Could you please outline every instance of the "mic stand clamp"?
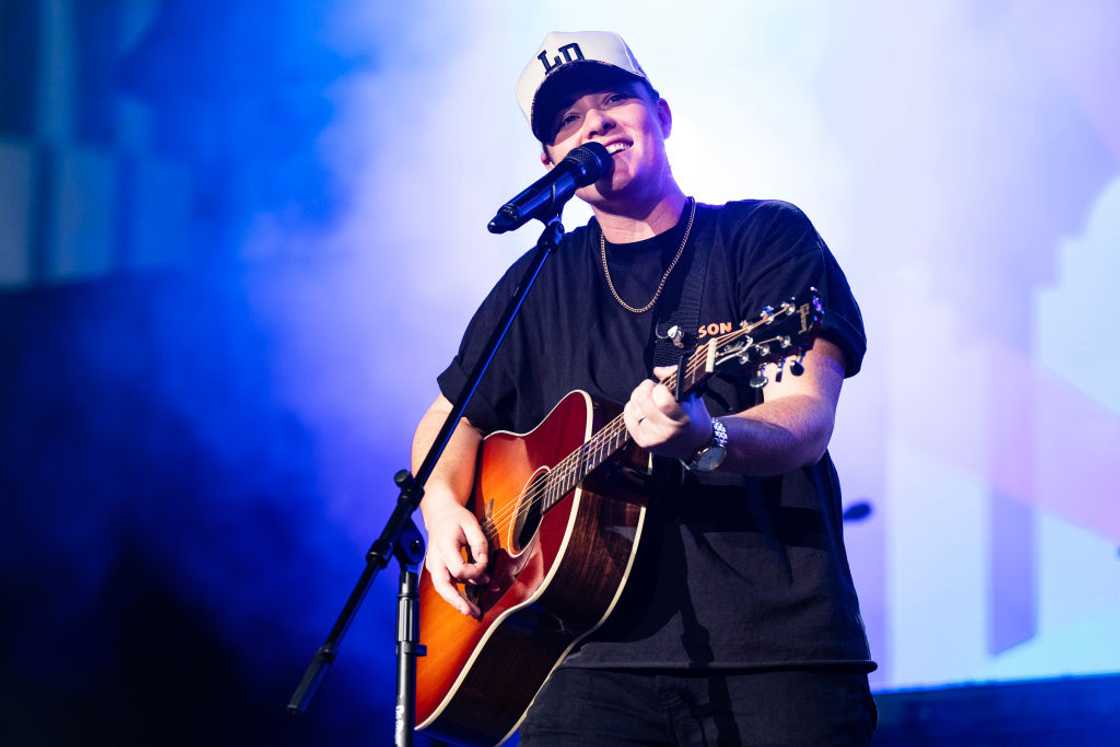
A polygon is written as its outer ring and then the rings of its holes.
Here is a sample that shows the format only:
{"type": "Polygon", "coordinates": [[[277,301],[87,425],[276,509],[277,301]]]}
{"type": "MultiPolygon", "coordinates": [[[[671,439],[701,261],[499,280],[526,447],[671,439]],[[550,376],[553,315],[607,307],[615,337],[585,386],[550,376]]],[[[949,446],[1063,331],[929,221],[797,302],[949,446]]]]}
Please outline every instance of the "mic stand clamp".
{"type": "MultiPolygon", "coordinates": [[[[416,657],[426,655],[426,647],[419,642],[419,623],[418,570],[424,557],[425,543],[413,520],[409,518],[396,542],[394,553],[400,568],[397,614],[397,652],[396,703],[394,713],[395,745],[410,745],[415,724],[416,657]]],[[[399,470],[394,477],[404,499],[418,506],[424,492],[409,470],[399,470]]]]}

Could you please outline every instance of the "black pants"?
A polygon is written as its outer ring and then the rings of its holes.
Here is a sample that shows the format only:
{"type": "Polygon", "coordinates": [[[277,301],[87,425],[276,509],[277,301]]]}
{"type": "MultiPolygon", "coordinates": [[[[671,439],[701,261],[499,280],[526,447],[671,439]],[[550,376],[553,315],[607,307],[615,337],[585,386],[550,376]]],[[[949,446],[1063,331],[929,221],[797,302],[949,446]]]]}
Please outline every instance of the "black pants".
{"type": "Polygon", "coordinates": [[[520,729],[521,744],[530,747],[570,745],[869,745],[876,725],[876,711],[864,673],[821,669],[798,669],[743,673],[586,669],[567,667],[555,671],[536,699],[520,729]]]}

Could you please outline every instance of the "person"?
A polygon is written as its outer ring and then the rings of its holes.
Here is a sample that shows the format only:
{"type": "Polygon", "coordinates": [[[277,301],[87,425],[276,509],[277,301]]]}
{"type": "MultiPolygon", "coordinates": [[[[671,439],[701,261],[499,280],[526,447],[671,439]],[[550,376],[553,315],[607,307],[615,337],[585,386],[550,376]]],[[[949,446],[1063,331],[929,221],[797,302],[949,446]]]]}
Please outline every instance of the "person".
{"type": "MultiPolygon", "coordinates": [[[[666,150],[673,114],[620,36],[606,32],[549,33],[519,79],[517,95],[549,169],[576,147],[598,141],[610,152],[614,170],[576,193],[594,212],[589,224],[568,232],[539,279],[431,478],[421,508],[429,539],[426,567],[438,593],[465,615],[480,612],[458,585],[487,583],[487,542],[468,501],[477,451],[484,435],[499,429],[521,433],[532,429],[564,394],[576,388],[622,405],[626,430],[637,445],[684,469],[665,483],[623,597],[606,624],[570,653],[542,687],[520,728],[522,744],[868,744],[877,718],[866,675],[874,669],[843,544],[840,487],[827,448],[843,379],[858,372],[866,346],[860,312],[841,269],[803,211],[782,201],[747,200],[709,207],[686,195],[673,176],[666,150]],[[736,377],[714,379],[703,395],[678,400],[661,381],[671,370],[653,366],[658,330],[679,301],[688,265],[702,252],[707,257],[697,334],[719,330],[815,286],[825,307],[824,322],[798,376],[772,376],[759,393],[736,377]]],[[[438,377],[440,394],[418,424],[412,452],[417,463],[429,447],[529,260],[528,253],[513,264],[477,310],[450,365],[438,377]]]]}

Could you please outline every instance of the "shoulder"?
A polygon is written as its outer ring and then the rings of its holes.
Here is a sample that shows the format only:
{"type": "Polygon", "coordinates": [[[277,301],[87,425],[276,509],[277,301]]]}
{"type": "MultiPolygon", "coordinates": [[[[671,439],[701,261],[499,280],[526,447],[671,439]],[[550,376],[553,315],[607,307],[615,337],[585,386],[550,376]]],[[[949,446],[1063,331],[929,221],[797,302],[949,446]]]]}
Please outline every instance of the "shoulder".
{"type": "Polygon", "coordinates": [[[732,252],[741,256],[771,256],[775,253],[796,253],[816,249],[819,244],[819,235],[806,214],[797,206],[787,201],[771,199],[748,199],[728,202],[722,205],[709,205],[703,206],[714,216],[712,223],[717,233],[732,252]]]}
{"type": "Polygon", "coordinates": [[[791,202],[775,199],[747,199],[727,202],[722,205],[705,205],[705,208],[711,210],[721,222],[739,226],[749,226],[753,228],[770,229],[796,227],[812,227],[810,220],[803,210],[791,202]]]}

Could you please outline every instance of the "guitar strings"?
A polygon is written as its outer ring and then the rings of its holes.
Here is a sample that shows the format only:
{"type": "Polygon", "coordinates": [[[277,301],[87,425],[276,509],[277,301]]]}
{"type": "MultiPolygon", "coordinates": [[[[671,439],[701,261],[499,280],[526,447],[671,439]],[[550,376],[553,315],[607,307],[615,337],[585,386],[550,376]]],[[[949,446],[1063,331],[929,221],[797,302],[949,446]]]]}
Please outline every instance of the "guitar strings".
{"type": "MultiPolygon", "coordinates": [[[[609,445],[612,440],[625,432],[625,422],[620,414],[594,434],[591,438],[555,464],[523,494],[500,511],[483,519],[482,527],[498,535],[498,523],[502,523],[516,515],[519,521],[526,515],[556,487],[553,493],[558,501],[578,485],[578,481],[562,490],[557,485],[563,485],[580,471],[578,467],[589,462],[586,457],[595,456],[597,451],[602,450],[603,463],[608,455],[625,445],[625,438],[616,446],[609,445]]],[[[755,322],[715,338],[717,347],[733,341],[739,337],[747,335],[781,315],[792,315],[796,306],[791,305],[773,313],[765,315],[755,322]]],[[[691,377],[706,361],[709,343],[696,348],[686,364],[685,377],[691,377]]],[[[671,388],[675,386],[680,372],[674,372],[662,382],[671,388]]]]}
{"type": "Polygon", "coordinates": [[[598,460],[597,468],[608,456],[625,444],[626,438],[614,445],[615,440],[626,432],[624,420],[620,416],[613,419],[574,451],[553,465],[549,471],[534,481],[530,489],[507,507],[487,518],[487,522],[496,530],[496,523],[505,521],[516,513],[519,520],[550,494],[558,500],[569,493],[579,481],[567,488],[567,483],[576,475],[583,471],[579,468],[598,460]]]}
{"type": "Polygon", "coordinates": [[[558,500],[569,492],[574,486],[561,490],[559,486],[563,485],[576,474],[581,463],[587,464],[599,456],[606,457],[625,443],[625,439],[615,447],[612,443],[615,439],[626,432],[624,421],[619,417],[612,420],[573,452],[556,463],[540,478],[533,481],[532,487],[509,506],[486,518],[487,522],[496,529],[496,523],[504,522],[516,513],[519,518],[527,514],[552,490],[558,500]]]}
{"type": "MultiPolygon", "coordinates": [[[[568,488],[568,483],[577,475],[583,472],[582,467],[596,461],[621,447],[626,441],[615,444],[615,440],[626,431],[624,419],[620,416],[616,417],[568,455],[556,463],[544,477],[535,481],[535,485],[522,496],[516,507],[494,515],[496,519],[503,521],[515,512],[520,516],[525,515],[535,507],[536,503],[551,492],[558,499],[569,492],[574,486],[568,488]]],[[[694,361],[690,361],[688,375],[695,372],[696,366],[694,361]]],[[[670,376],[666,381],[667,385],[674,384],[670,376]]]]}
{"type": "MultiPolygon", "coordinates": [[[[563,490],[556,486],[563,485],[574,475],[579,473],[578,467],[589,456],[606,446],[603,457],[624,446],[626,439],[612,448],[608,445],[613,439],[625,431],[625,422],[620,414],[572,452],[559,461],[521,496],[500,511],[484,518],[483,526],[498,534],[498,523],[502,523],[516,515],[519,521],[530,512],[555,487],[554,495],[559,500],[577,486],[579,481],[563,490]]],[[[706,361],[708,345],[699,346],[691,355],[685,369],[685,376],[690,378],[706,361]]],[[[752,325],[730,332],[715,339],[717,345],[725,344],[756,329],[769,320],[765,318],[752,325]]],[[[661,383],[674,388],[679,374],[675,371],[661,383]]]]}
{"type": "MultiPolygon", "coordinates": [[[[575,485],[562,490],[557,486],[566,484],[571,477],[579,472],[578,467],[591,461],[601,449],[603,458],[625,444],[626,439],[612,448],[612,441],[626,431],[624,419],[620,415],[615,417],[589,439],[554,465],[542,478],[534,481],[534,485],[508,507],[486,518],[486,522],[493,531],[497,532],[497,522],[504,522],[516,513],[519,520],[530,512],[548,493],[551,488],[556,487],[555,494],[558,500],[572,490],[575,485]]],[[[707,353],[706,345],[693,352],[686,366],[685,376],[690,377],[704,364],[707,353]]],[[[674,372],[662,382],[669,387],[675,386],[678,374],[674,372]]],[[[723,342],[729,341],[747,330],[739,330],[719,339],[723,342]]]]}
{"type": "MultiPolygon", "coordinates": [[[[508,507],[484,519],[485,525],[496,533],[498,522],[504,522],[516,513],[519,520],[528,513],[555,487],[553,494],[559,500],[577,486],[579,481],[563,490],[556,486],[564,484],[581,471],[577,468],[590,461],[587,457],[605,456],[624,446],[626,439],[614,447],[610,443],[627,429],[621,415],[613,419],[579,447],[558,462],[540,479],[535,480],[533,486],[508,507]]],[[[685,369],[685,376],[690,377],[706,362],[707,344],[697,348],[691,355],[685,369]]],[[[724,344],[757,328],[757,324],[725,334],[716,339],[717,345],[724,344]]],[[[661,382],[670,387],[674,387],[679,373],[675,372],[661,382]]]]}

